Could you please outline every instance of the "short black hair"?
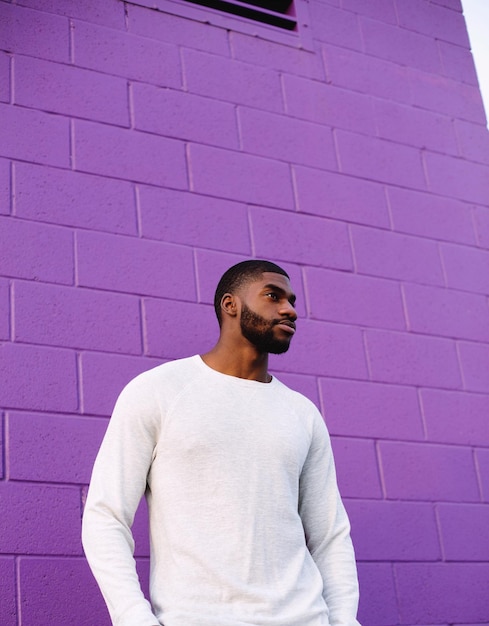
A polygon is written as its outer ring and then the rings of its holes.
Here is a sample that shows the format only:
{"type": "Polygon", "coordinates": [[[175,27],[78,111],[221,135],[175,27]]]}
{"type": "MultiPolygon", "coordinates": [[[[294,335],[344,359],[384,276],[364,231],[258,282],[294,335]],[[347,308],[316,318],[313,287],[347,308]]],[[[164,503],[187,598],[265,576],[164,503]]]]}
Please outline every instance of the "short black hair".
{"type": "Polygon", "coordinates": [[[214,306],[219,325],[222,323],[221,302],[223,296],[227,293],[234,293],[247,282],[258,279],[264,272],[270,272],[280,274],[288,278],[290,277],[283,268],[270,261],[253,259],[241,262],[229,268],[222,276],[217,286],[214,299],[214,306]]]}

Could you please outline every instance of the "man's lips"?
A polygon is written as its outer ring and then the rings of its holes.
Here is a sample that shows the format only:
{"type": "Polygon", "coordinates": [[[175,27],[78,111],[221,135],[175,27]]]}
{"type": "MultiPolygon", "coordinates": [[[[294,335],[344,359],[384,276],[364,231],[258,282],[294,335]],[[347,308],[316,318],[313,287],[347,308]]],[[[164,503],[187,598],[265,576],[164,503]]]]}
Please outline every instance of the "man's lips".
{"type": "Polygon", "coordinates": [[[282,320],[277,322],[276,321],[276,325],[284,331],[291,334],[294,334],[296,329],[295,323],[289,320],[282,320]]]}

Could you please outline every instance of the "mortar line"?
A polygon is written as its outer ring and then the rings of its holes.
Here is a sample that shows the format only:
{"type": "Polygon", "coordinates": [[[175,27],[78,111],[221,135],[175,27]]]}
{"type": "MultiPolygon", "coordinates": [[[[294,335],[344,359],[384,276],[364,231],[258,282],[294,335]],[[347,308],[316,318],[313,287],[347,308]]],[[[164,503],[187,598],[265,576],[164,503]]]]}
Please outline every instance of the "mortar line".
{"type": "Polygon", "coordinates": [[[71,18],[69,21],[69,39],[68,43],[69,49],[69,58],[71,65],[75,64],[75,24],[71,18]]]}
{"type": "Polygon", "coordinates": [[[17,626],[22,626],[22,614],[21,591],[20,568],[20,560],[18,556],[14,557],[15,571],[15,580],[16,590],[15,596],[16,604],[17,622],[17,626]]]}
{"type": "Polygon", "coordinates": [[[15,60],[13,54],[11,54],[9,62],[9,77],[10,81],[9,100],[9,104],[14,104],[15,94],[15,60]]]}
{"type": "Polygon", "coordinates": [[[69,149],[70,169],[74,171],[76,168],[75,140],[75,123],[73,119],[69,119],[69,149]]]}
{"type": "Polygon", "coordinates": [[[16,174],[15,163],[12,161],[10,162],[9,173],[10,190],[9,207],[10,215],[15,216],[16,214],[16,192],[15,194],[16,186],[16,174]]]}
{"type": "Polygon", "coordinates": [[[478,487],[479,492],[480,502],[483,503],[484,501],[484,492],[483,485],[478,457],[476,448],[472,448],[472,453],[478,487]]]}
{"type": "Polygon", "coordinates": [[[197,250],[194,248],[192,251],[192,256],[194,271],[194,279],[196,292],[197,302],[200,303],[202,302],[201,297],[201,293],[199,281],[199,272],[197,258],[197,250]]]}
{"type": "Polygon", "coordinates": [[[383,499],[387,501],[387,490],[385,482],[384,472],[382,462],[381,452],[379,447],[380,443],[379,440],[374,440],[374,444],[376,460],[377,464],[377,471],[379,478],[383,499]]]}
{"type": "Polygon", "coordinates": [[[83,381],[83,376],[82,357],[81,352],[75,352],[76,360],[77,382],[78,411],[80,414],[84,414],[84,404],[83,381]]]}

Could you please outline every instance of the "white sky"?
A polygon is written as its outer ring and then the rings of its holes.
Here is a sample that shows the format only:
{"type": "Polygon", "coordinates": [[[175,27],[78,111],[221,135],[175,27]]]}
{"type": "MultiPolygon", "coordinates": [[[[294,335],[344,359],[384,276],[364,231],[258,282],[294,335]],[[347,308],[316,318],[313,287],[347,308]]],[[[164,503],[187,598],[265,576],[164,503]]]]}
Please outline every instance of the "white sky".
{"type": "Polygon", "coordinates": [[[477,73],[489,128],[489,0],[462,0],[462,4],[468,30],[477,73]]]}

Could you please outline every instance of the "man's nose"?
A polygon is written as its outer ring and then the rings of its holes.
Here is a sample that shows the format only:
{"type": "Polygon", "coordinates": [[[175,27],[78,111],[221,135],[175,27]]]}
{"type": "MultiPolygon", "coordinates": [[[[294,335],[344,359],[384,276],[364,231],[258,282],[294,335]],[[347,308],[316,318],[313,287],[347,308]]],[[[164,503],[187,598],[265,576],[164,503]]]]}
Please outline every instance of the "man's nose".
{"type": "Polygon", "coordinates": [[[280,313],[283,315],[287,315],[290,319],[294,321],[296,320],[298,316],[296,311],[294,307],[291,303],[287,301],[281,308],[280,313]]]}

